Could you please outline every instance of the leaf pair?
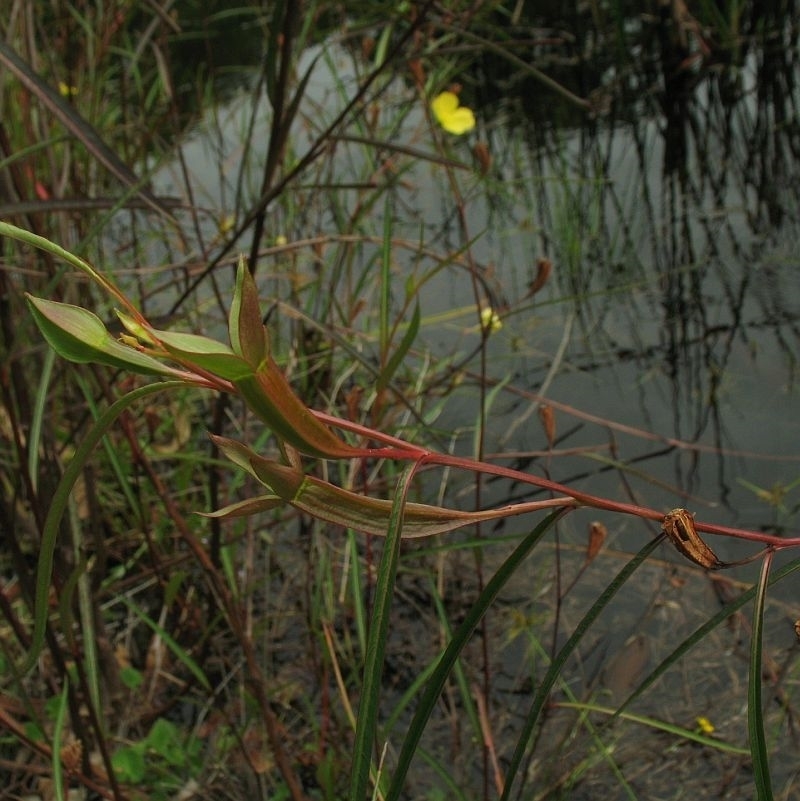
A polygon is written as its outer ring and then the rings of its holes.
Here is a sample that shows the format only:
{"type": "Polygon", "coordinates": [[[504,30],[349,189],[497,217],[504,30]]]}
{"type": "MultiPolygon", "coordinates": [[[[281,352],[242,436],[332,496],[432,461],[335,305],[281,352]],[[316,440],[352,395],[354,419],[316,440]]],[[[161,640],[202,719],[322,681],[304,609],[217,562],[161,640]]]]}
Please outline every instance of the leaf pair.
{"type": "MultiPolygon", "coordinates": [[[[228,325],[230,345],[199,335],[154,329],[118,289],[112,293],[127,309],[116,312],[127,333],[117,340],[98,317],[84,308],[26,295],[33,316],[48,343],[65,359],[81,363],[93,362],[139,373],[183,380],[187,383],[238,393],[249,407],[281,440],[302,453],[320,458],[336,459],[363,456],[365,451],[347,444],[317,418],[294,392],[286,377],[271,355],[268,335],[262,320],[255,283],[242,257],[239,262],[228,325]]],[[[107,289],[112,286],[84,261],[72,262],[107,289]]],[[[2,232],[27,241],[31,235],[4,223],[2,232]]],[[[61,256],[61,248],[38,237],[36,245],[61,256]]]]}
{"type": "MultiPolygon", "coordinates": [[[[282,464],[257,454],[242,443],[224,437],[212,436],[214,442],[228,459],[247,471],[271,492],[267,494],[230,505],[206,516],[224,518],[247,516],[288,503],[297,509],[327,522],[377,536],[386,536],[393,509],[393,500],[372,498],[352,492],[304,473],[301,467],[282,464]]],[[[568,498],[557,498],[544,501],[514,504],[494,509],[469,512],[444,508],[420,503],[408,502],[404,504],[402,536],[406,538],[428,537],[449,532],[469,525],[527,513],[541,508],[570,506],[573,502],[568,498]]]]}

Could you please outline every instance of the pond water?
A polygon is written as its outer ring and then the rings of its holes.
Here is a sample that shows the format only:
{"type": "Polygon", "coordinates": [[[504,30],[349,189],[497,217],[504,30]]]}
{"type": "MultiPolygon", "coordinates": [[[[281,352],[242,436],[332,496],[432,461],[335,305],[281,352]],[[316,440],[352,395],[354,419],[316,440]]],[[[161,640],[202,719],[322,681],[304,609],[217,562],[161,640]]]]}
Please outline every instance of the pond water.
{"type": "MultiPolygon", "coordinates": [[[[504,326],[490,337],[487,378],[538,394],[546,381],[546,398],[591,416],[594,420],[557,410],[558,449],[586,448],[583,457],[553,458],[549,468],[560,481],[588,473],[591,491],[616,497],[633,490],[642,503],[659,509],[685,504],[713,522],[759,529],[791,528],[799,494],[791,490],[800,462],[796,383],[800,294],[797,158],[800,148],[795,61],[778,77],[765,68],[763,52],[755,51],[736,70],[735,92],[721,92],[731,79],[728,72],[695,73],[691,90],[671,101],[682,110],[667,117],[650,97],[620,116],[584,117],[582,127],[554,125],[537,105],[535,121],[512,115],[513,105],[478,108],[479,132],[446,143],[452,158],[466,168],[455,172],[462,185],[466,232],[475,239],[470,255],[484,281],[482,295],[497,311],[504,326]],[[474,169],[469,148],[480,139],[494,157],[491,172],[485,179],[474,169]],[[533,299],[524,296],[542,257],[554,265],[550,281],[533,299]],[[756,493],[786,487],[781,509],[769,505],[756,493]],[[622,475],[634,485],[629,490],[620,485],[622,475]]],[[[259,164],[237,150],[244,125],[267,127],[268,109],[254,114],[249,94],[218,110],[182,148],[196,202],[215,211],[206,223],[208,240],[225,214],[235,214],[236,186],[255,184],[259,164]]],[[[420,295],[423,324],[420,343],[438,358],[469,351],[479,343],[474,294],[466,269],[447,269],[430,278],[411,252],[394,254],[396,297],[409,277],[428,280],[420,295]]],[[[391,194],[392,236],[460,246],[451,185],[430,162],[398,159],[402,181],[391,194]]],[[[331,48],[309,52],[299,70],[316,63],[307,91],[304,127],[317,130],[342,107],[341,89],[356,79],[351,54],[331,48]]],[[[531,409],[536,400],[504,394],[490,410],[487,451],[537,452],[546,446],[531,409]]],[[[305,237],[342,235],[340,221],[360,201],[359,193],[344,189],[339,214],[318,207],[313,198],[300,193],[292,202],[308,207],[301,216],[305,237]]],[[[329,182],[360,182],[371,157],[361,142],[340,141],[329,182]]],[[[419,109],[407,116],[392,138],[392,145],[433,152],[419,109]]],[[[478,396],[463,391],[446,407],[444,428],[474,428],[478,396]]],[[[357,252],[362,265],[375,263],[386,209],[382,203],[352,233],[378,238],[357,252]]],[[[268,217],[268,238],[293,234],[285,228],[286,213],[277,202],[268,217]]],[[[165,194],[184,193],[186,176],[167,169],[158,183],[165,194]]],[[[384,91],[380,103],[406,102],[412,90],[400,83],[384,91]]],[[[340,275],[330,283],[331,295],[353,291],[340,275]]],[[[279,279],[265,285],[266,296],[287,292],[279,279]]],[[[300,130],[295,148],[300,153],[310,130],[300,130]]],[[[463,368],[478,370],[477,358],[463,368]]]]}
{"type": "MultiPolygon", "coordinates": [[[[451,178],[439,167],[422,108],[408,114],[393,132],[387,155],[378,160],[355,130],[336,142],[336,158],[324,176],[327,183],[345,185],[336,207],[304,190],[269,207],[267,245],[320,237],[315,255],[331,265],[330,296],[352,297],[366,270],[377,270],[386,215],[390,214],[392,239],[413,244],[393,252],[394,298],[399,309],[407,281],[421,282],[422,330],[408,361],[417,369],[437,359],[457,364],[464,387],[448,399],[436,421],[443,431],[462,433],[448,441],[457,452],[472,454],[481,385],[506,384],[488,409],[484,451],[507,463],[601,496],[660,509],[687,506],[703,521],[773,532],[796,532],[800,479],[800,423],[797,380],[800,321],[800,94],[796,42],[780,58],[756,48],[735,67],[687,68],[678,85],[663,84],[642,95],[621,93],[604,114],[565,123],[563,106],[553,103],[551,120],[540,86],[536,103],[524,94],[480,105],[481,93],[473,88],[478,131],[446,142],[465,214],[459,221],[451,178]],[[474,352],[481,340],[468,261],[480,278],[480,299],[496,311],[503,325],[489,336],[485,366],[474,352]],[[438,252],[459,251],[453,265],[441,270],[414,255],[412,245],[422,239],[438,252]],[[356,213],[381,175],[393,159],[392,190],[368,213],[356,213]],[[556,418],[556,440],[550,452],[536,411],[542,402],[550,403],[556,418]],[[480,140],[494,159],[487,176],[477,170],[470,149],[480,140]],[[542,258],[553,264],[550,280],[532,297],[527,293],[542,258]],[[348,262],[337,248],[343,234],[361,237],[348,262]],[[465,237],[473,240],[468,259],[462,250],[465,237]],[[342,230],[342,221],[358,220],[354,230],[342,230]]],[[[598,634],[598,652],[582,654],[585,682],[617,686],[603,655],[624,650],[632,633],[646,639],[650,662],[662,657],[719,602],[711,581],[699,575],[670,582],[659,563],[626,594],[598,634]]],[[[200,226],[210,242],[222,217],[239,213],[243,185],[257,193],[259,161],[236,147],[247,126],[267,126],[269,113],[254,112],[249,94],[213,111],[182,149],[190,177],[173,165],[158,176],[158,190],[167,195],[185,193],[187,179],[195,197],[214,211],[200,226]]],[[[715,668],[689,687],[680,677],[661,687],[658,704],[675,692],[674,720],[689,726],[694,715],[736,702],[730,678],[746,674],[739,631],[708,639],[698,659],[715,668]],[[719,671],[723,652],[736,660],[719,671]]],[[[339,111],[358,72],[352,55],[331,46],[308,52],[298,72],[315,62],[294,147],[296,152],[339,111]]],[[[303,274],[317,274],[314,259],[291,263],[292,287],[284,272],[293,252],[280,247],[261,279],[263,297],[291,300],[303,274]]],[[[636,551],[655,528],[607,515],[612,553],[636,551]]],[[[549,586],[534,567],[517,575],[504,600],[507,610],[542,603],[532,586],[549,586]]],[[[521,645],[498,644],[504,678],[499,689],[512,708],[524,679],[516,673],[521,645]]],[[[486,482],[485,504],[532,496],[504,482],[486,482]]],[[[407,103],[415,91],[400,81],[383,89],[375,104],[407,103]]],[[[754,547],[715,538],[714,548],[723,560],[739,559],[754,547]]],[[[797,604],[796,587],[785,581],[775,592],[784,619],[797,604]]],[[[565,541],[582,542],[590,514],[576,514],[564,531],[565,541]]],[[[724,736],[741,742],[742,708],[726,717],[724,736]]],[[[456,477],[451,486],[454,502],[467,505],[475,500],[456,477]]],[[[564,605],[565,629],[576,623],[577,610],[564,605]]],[[[736,572],[736,580],[753,580],[757,564],[736,572]]],[[[529,521],[504,526],[506,534],[529,530],[529,521]]],[[[641,741],[619,743],[640,759],[641,741]]],[[[655,736],[648,768],[657,771],[655,736]]],[[[520,725],[509,712],[509,732],[520,725]]],[[[365,304],[375,298],[365,283],[365,304]]],[[[662,789],[669,777],[652,779],[662,789]]],[[[697,775],[696,759],[685,764],[697,775]]],[[[364,350],[375,345],[365,334],[364,350]]]]}

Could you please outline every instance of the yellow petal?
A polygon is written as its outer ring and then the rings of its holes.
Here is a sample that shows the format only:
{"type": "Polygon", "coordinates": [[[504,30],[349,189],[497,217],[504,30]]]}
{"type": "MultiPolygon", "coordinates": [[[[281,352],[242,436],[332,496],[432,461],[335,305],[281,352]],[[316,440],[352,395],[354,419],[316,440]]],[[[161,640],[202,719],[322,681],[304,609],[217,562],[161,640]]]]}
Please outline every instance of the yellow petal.
{"type": "Polygon", "coordinates": [[[452,92],[446,91],[436,96],[431,103],[432,112],[441,126],[449,133],[456,135],[461,135],[475,128],[475,117],[473,111],[467,107],[459,106],[458,96],[452,92]]]}
{"type": "Polygon", "coordinates": [[[61,95],[66,98],[77,95],[77,87],[69,85],[62,81],[59,81],[58,88],[61,95]]]}
{"type": "Polygon", "coordinates": [[[708,718],[703,716],[699,716],[696,718],[696,722],[700,731],[704,734],[708,735],[712,734],[715,730],[714,726],[708,718]]]}
{"type": "Polygon", "coordinates": [[[480,313],[481,323],[483,328],[488,328],[492,332],[502,329],[503,325],[499,315],[490,307],[484,307],[480,313]]]}

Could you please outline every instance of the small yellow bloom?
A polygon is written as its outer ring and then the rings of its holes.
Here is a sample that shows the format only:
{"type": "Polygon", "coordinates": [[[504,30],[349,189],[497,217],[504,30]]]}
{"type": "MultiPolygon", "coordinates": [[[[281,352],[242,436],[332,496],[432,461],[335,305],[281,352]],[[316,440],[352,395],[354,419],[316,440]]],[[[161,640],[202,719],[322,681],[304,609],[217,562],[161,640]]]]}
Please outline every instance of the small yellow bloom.
{"type": "Polygon", "coordinates": [[[218,224],[219,233],[222,235],[229,233],[235,226],[236,220],[235,215],[229,214],[227,215],[223,215],[218,224]]]}
{"type": "Polygon", "coordinates": [[[696,722],[701,733],[708,735],[712,734],[715,730],[714,726],[708,718],[704,716],[699,716],[696,718],[696,722]]]}
{"type": "Polygon", "coordinates": [[[490,307],[486,307],[481,310],[480,314],[481,324],[482,328],[487,329],[491,332],[499,331],[503,326],[501,319],[495,311],[490,307]]]}
{"type": "Polygon", "coordinates": [[[68,98],[77,95],[77,87],[69,85],[63,81],[59,81],[58,86],[58,91],[63,97],[68,98]]]}
{"type": "Polygon", "coordinates": [[[436,96],[431,103],[431,109],[439,124],[449,133],[456,135],[461,135],[473,129],[476,123],[473,111],[469,107],[460,106],[458,97],[454,92],[446,91],[436,96]]]}
{"type": "Polygon", "coordinates": [[[279,247],[283,247],[288,244],[288,240],[286,236],[282,234],[280,234],[275,237],[275,246],[279,247]]]}

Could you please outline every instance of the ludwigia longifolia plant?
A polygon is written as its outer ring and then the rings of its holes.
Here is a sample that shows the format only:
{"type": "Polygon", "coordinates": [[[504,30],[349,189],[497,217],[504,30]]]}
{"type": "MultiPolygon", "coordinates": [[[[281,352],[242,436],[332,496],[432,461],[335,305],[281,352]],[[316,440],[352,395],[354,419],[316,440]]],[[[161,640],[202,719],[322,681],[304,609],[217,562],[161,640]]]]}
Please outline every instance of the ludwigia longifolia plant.
{"type": "MultiPolygon", "coordinates": [[[[255,284],[243,258],[239,261],[228,321],[228,343],[198,335],[157,329],[101,271],[51,242],[6,223],[0,223],[0,234],[45,250],[83,272],[113,297],[124,333],[117,339],[97,316],[81,307],[27,295],[29,307],[45,339],[62,358],[81,363],[91,362],[158,378],[117,399],[99,418],[68,466],[48,510],[38,565],[32,641],[18,673],[27,674],[39,660],[47,636],[53,560],[59,528],[71,491],[90,454],[117,417],[151,394],[192,387],[239,397],[274,437],[279,458],[266,457],[241,441],[215,435],[212,440],[221,453],[263,487],[264,492],[218,510],[197,510],[211,517],[226,519],[247,516],[289,505],[309,516],[358,532],[387,538],[378,570],[363,673],[350,784],[350,799],[367,798],[371,779],[379,796],[398,799],[425,724],[463,647],[502,587],[557,519],[578,508],[588,507],[662,522],[662,533],[689,559],[710,570],[725,568],[698,532],[739,538],[762,545],[763,570],[758,584],[736,601],[736,608],[755,596],[750,675],[750,749],[760,798],[770,798],[771,790],[761,704],[761,621],[768,584],[798,570],[798,559],[769,575],[773,553],[800,545],[800,538],[784,538],[697,521],[683,508],[667,513],[590,494],[524,472],[423,447],[371,427],[309,408],[298,397],[272,354],[255,284]],[[393,771],[384,774],[374,759],[382,673],[401,542],[405,539],[432,537],[469,525],[538,512],[548,513],[520,543],[488,582],[431,671],[393,771]],[[549,491],[547,499],[507,504],[497,508],[463,511],[407,499],[414,477],[435,467],[501,477],[549,491]],[[395,488],[380,499],[349,490],[308,471],[312,461],[398,464],[401,468],[395,488]]],[[[287,783],[300,798],[302,791],[282,747],[280,731],[252,639],[235,598],[206,553],[204,544],[189,532],[184,532],[244,652],[250,687],[254,688],[276,759],[287,783]]],[[[535,694],[514,754],[498,787],[502,798],[509,797],[534,730],[562,667],[599,614],[660,541],[650,540],[610,583],[554,657],[535,694]]],[[[75,574],[59,585],[67,595],[77,586],[75,574]]],[[[689,649],[696,639],[690,638],[678,648],[689,649]]],[[[76,574],[86,568],[81,562],[74,568],[76,574]]]]}

